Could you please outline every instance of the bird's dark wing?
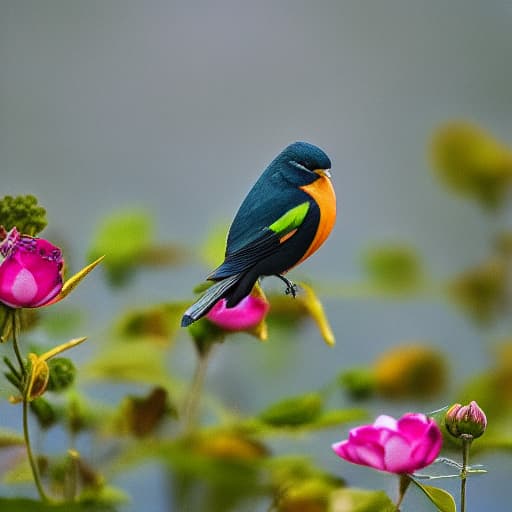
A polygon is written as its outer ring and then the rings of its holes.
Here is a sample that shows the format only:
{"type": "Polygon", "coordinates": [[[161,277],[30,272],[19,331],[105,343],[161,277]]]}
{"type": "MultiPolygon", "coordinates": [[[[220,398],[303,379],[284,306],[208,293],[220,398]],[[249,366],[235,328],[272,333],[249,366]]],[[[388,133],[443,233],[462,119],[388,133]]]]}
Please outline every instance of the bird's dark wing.
{"type": "Polygon", "coordinates": [[[244,271],[263,259],[275,253],[280,247],[284,243],[294,235],[307,218],[311,205],[310,201],[307,200],[289,209],[267,226],[260,229],[257,235],[235,251],[231,250],[229,244],[225,260],[219,267],[207,277],[214,280],[222,279],[244,271]]]}

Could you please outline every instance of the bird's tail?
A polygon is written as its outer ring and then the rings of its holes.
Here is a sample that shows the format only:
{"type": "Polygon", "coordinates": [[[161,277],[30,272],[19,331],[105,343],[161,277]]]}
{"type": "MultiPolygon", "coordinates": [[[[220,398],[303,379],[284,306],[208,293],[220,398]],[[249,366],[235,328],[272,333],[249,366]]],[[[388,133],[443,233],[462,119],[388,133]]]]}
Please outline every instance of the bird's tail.
{"type": "Polygon", "coordinates": [[[202,317],[214,306],[216,302],[223,298],[229,291],[240,279],[240,274],[236,274],[213,284],[198,300],[187,309],[182,318],[181,325],[182,327],[186,327],[202,317]]]}

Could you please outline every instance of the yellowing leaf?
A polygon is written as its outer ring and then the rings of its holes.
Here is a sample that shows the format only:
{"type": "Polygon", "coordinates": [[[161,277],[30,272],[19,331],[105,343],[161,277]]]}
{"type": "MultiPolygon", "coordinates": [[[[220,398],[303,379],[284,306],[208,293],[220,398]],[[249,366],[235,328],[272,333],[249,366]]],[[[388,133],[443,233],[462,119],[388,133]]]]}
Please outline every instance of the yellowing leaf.
{"type": "Polygon", "coordinates": [[[312,287],[304,283],[300,283],[300,287],[305,291],[305,297],[303,298],[299,296],[298,299],[302,301],[309,314],[316,323],[325,342],[330,346],[334,346],[335,342],[335,337],[325,312],[322,304],[315,293],[312,287]]]}

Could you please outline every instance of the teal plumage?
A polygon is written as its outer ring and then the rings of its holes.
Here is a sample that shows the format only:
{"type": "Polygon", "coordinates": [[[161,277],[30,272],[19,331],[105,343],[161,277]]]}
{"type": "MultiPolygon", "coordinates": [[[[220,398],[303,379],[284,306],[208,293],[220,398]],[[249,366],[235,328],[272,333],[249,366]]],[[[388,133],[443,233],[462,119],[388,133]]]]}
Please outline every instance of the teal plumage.
{"type": "Polygon", "coordinates": [[[329,178],[330,160],[323,150],[307,142],[296,142],[285,148],[269,165],[246,196],[235,217],[229,231],[224,262],[207,277],[215,283],[186,311],[182,320],[182,326],[187,326],[207,313],[219,299],[225,298],[229,307],[233,307],[249,294],[260,276],[276,275],[287,283],[289,292],[295,293],[294,287],[282,274],[303,260],[318,248],[328,235],[334,224],[336,212],[335,195],[329,178]]]}

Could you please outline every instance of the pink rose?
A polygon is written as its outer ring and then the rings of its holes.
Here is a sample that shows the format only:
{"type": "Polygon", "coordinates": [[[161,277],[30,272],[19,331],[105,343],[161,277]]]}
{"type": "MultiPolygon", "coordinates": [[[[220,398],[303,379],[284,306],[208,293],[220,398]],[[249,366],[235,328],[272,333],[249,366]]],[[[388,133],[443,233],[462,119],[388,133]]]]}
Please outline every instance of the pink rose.
{"type": "Polygon", "coordinates": [[[227,308],[225,298],[218,301],[207,315],[208,320],[225,330],[232,331],[243,331],[252,329],[259,325],[265,317],[269,309],[269,303],[261,297],[253,295],[249,295],[243,299],[239,304],[232,308],[227,308]]]}
{"type": "Polygon", "coordinates": [[[63,262],[61,250],[44,239],[21,235],[14,227],[0,244],[0,301],[11,308],[31,308],[43,306],[49,302],[61,291],[63,284],[62,274],[63,262]]]}
{"type": "Polygon", "coordinates": [[[369,466],[375,469],[397,474],[412,473],[432,463],[439,454],[442,444],[442,434],[434,420],[422,414],[416,413],[407,413],[398,420],[386,415],[379,416],[373,424],[361,426],[350,430],[348,439],[332,445],[333,449],[338,456],[352,463],[369,466]]]}

